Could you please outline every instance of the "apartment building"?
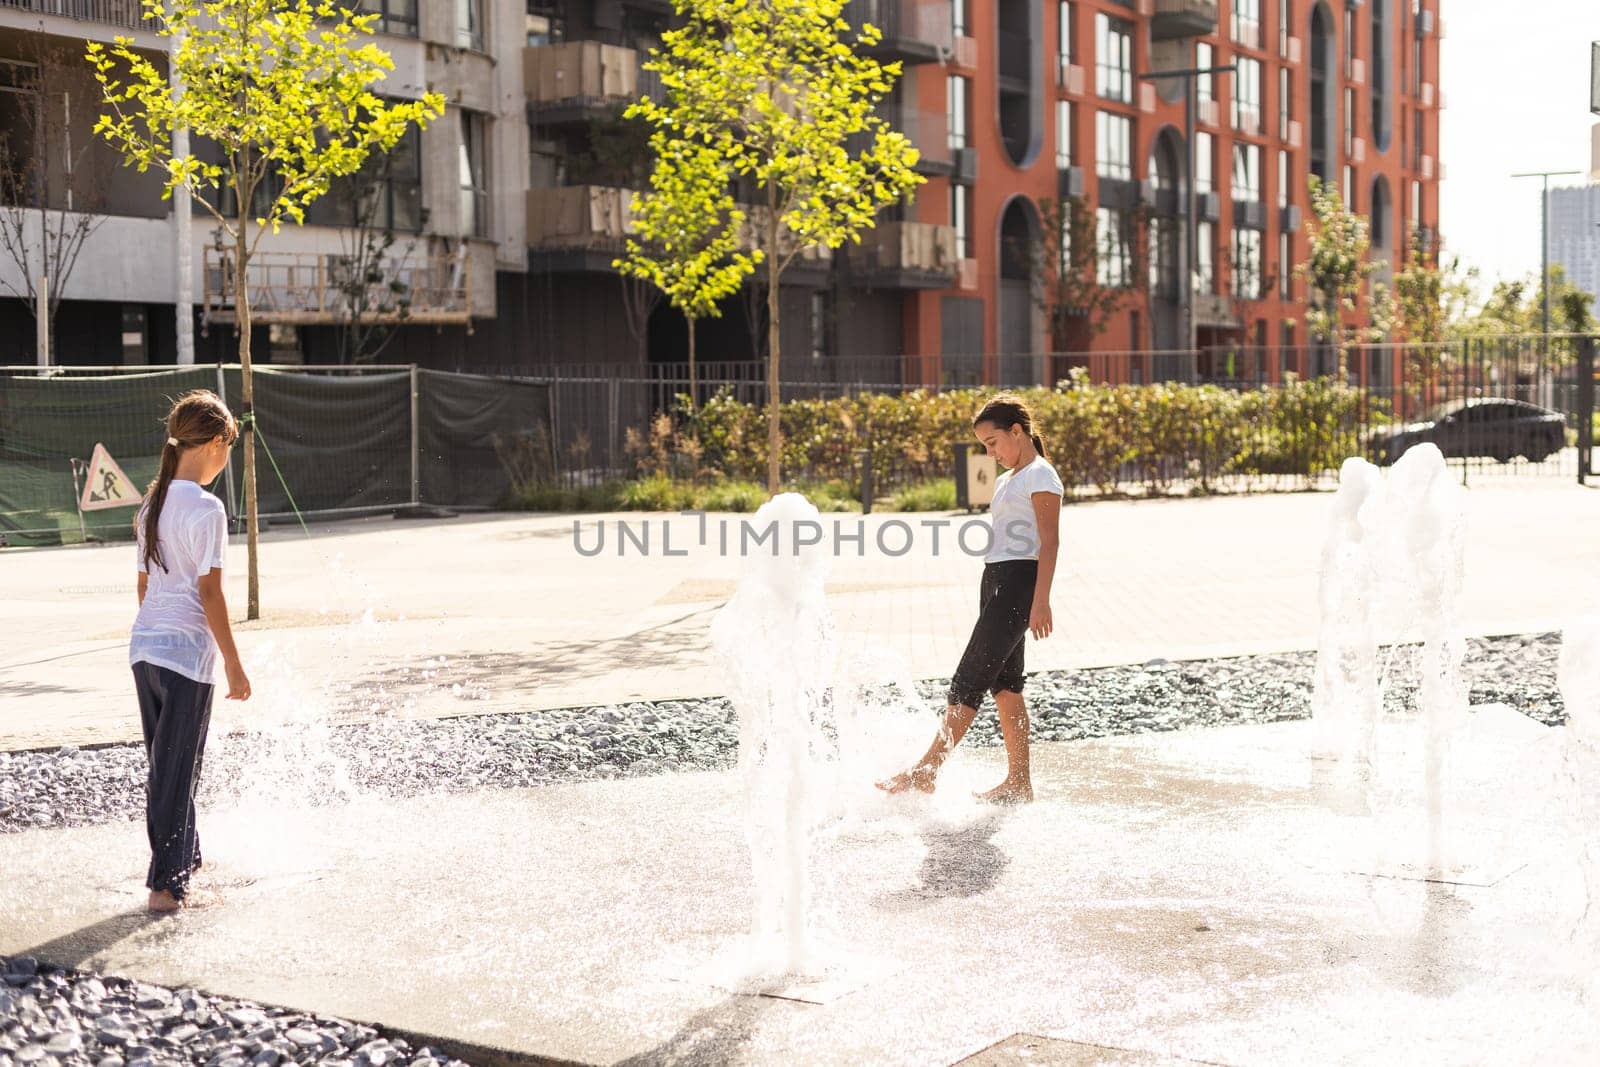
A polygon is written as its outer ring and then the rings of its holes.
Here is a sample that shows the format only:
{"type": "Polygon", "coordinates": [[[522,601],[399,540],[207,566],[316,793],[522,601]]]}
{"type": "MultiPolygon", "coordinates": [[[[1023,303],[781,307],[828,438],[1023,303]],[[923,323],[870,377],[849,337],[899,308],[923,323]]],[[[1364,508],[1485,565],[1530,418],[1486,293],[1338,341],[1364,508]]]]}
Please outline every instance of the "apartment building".
{"type": "MultiPolygon", "coordinates": [[[[379,18],[380,41],[396,64],[380,91],[399,100],[438,90],[447,98],[447,114],[406,139],[362,177],[360,200],[332,193],[315,204],[304,226],[289,226],[264,240],[250,270],[254,351],[262,361],[331,363],[344,358],[450,365],[505,337],[502,292],[518,293],[527,258],[523,212],[528,130],[521,80],[524,14],[521,0],[358,0],[379,18]],[[352,296],[352,264],[376,264],[364,305],[371,320],[396,326],[382,350],[357,351],[341,324],[352,296]],[[362,258],[359,221],[395,235],[382,256],[362,258]]],[[[0,142],[14,158],[40,157],[36,175],[10,202],[44,203],[51,226],[86,216],[94,225],[64,283],[52,360],[69,364],[169,363],[176,360],[181,228],[172,202],[161,200],[158,178],[123,167],[114,150],[92,135],[101,95],[83,59],[84,41],[128,36],[159,61],[168,43],[142,20],[139,0],[0,0],[0,142]]],[[[196,359],[230,359],[236,349],[230,249],[219,240],[214,219],[196,205],[188,235],[196,359]]],[[[0,364],[35,362],[34,323],[16,292],[23,280],[17,257],[0,252],[0,364]]],[[[224,212],[232,211],[231,194],[218,194],[224,212]]]]}

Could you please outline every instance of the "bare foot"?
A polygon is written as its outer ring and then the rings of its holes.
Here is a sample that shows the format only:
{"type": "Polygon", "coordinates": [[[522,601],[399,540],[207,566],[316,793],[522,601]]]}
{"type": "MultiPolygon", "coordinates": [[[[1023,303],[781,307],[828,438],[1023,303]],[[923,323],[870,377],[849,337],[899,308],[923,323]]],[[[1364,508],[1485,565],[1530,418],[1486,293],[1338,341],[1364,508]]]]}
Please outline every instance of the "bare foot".
{"type": "Polygon", "coordinates": [[[921,765],[877,783],[877,787],[891,795],[897,795],[913,790],[929,794],[934,792],[936,784],[936,771],[933,767],[921,765]]]}
{"type": "Polygon", "coordinates": [[[149,912],[157,914],[163,914],[175,912],[183,906],[183,902],[167,890],[159,890],[150,892],[147,905],[149,912]]]}
{"type": "Polygon", "coordinates": [[[1016,804],[1031,803],[1033,799],[1031,784],[1029,780],[1013,781],[1009,779],[990,791],[975,794],[976,799],[983,802],[997,804],[1016,804]]]}

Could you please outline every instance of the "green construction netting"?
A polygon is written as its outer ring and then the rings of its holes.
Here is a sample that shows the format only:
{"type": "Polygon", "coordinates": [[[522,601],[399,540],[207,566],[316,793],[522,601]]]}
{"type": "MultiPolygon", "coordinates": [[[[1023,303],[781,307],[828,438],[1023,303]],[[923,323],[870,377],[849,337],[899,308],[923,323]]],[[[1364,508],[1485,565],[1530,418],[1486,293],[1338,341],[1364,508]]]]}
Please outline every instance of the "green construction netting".
{"type": "MultiPolygon", "coordinates": [[[[265,514],[399,506],[413,502],[414,470],[418,503],[461,506],[496,506],[511,484],[506,465],[517,457],[511,442],[548,441],[548,387],[529,382],[426,371],[416,372],[417,403],[412,407],[412,373],[405,371],[329,374],[261,367],[253,373],[259,508],[265,514]]],[[[219,391],[237,411],[243,387],[240,368],[210,366],[115,374],[0,375],[0,540],[13,545],[71,543],[87,539],[130,539],[134,507],[80,512],[77,505],[82,489],[73,461],[88,462],[99,443],[141,491],[157,471],[165,414],[174,398],[197,387],[219,391]]],[[[234,516],[242,510],[243,460],[236,450],[229,473],[212,486],[234,516]]]]}

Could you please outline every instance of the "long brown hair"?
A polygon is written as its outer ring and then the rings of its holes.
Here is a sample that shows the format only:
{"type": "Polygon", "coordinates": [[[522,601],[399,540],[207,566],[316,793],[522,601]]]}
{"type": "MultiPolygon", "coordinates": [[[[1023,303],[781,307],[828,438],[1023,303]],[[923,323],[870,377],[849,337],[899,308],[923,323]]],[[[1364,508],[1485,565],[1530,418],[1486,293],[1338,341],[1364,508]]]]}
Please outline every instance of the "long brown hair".
{"type": "Polygon", "coordinates": [[[1040,458],[1047,458],[1045,447],[1040,435],[1033,430],[1033,415],[1025,402],[1016,394],[1000,393],[988,400],[973,418],[972,425],[975,430],[980,423],[989,422],[999,430],[1007,431],[1014,426],[1020,426],[1025,434],[1029,436],[1040,458]]]}
{"type": "Polygon", "coordinates": [[[160,514],[183,449],[205,445],[220,435],[230,445],[237,439],[238,429],[235,419],[221,399],[208,390],[195,390],[184,394],[175,401],[165,420],[166,436],[162,449],[159,473],[149,486],[138,519],[144,534],[143,558],[146,570],[155,565],[167,570],[161,551],[158,536],[160,514]]]}

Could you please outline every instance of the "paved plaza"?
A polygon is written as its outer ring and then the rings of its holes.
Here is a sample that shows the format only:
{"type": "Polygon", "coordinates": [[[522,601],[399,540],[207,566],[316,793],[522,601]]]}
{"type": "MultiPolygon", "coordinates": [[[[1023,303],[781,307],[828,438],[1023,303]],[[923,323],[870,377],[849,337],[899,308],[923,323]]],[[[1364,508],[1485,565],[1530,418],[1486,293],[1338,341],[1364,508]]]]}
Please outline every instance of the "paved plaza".
{"type": "MultiPolygon", "coordinates": [[[[357,718],[381,712],[449,716],[724,693],[727,685],[707,646],[709,619],[732,592],[742,560],[718,552],[717,523],[726,520],[735,544],[740,516],[709,516],[706,548],[698,545],[699,519],[673,517],[672,557],[662,555],[662,515],[471,516],[426,523],[380,519],[271,530],[261,548],[263,620],[239,626],[239,642],[258,697],[245,708],[218,701],[217,728],[227,729],[267,715],[293,716],[304,699],[331,699],[335,716],[357,718]],[[619,520],[641,537],[648,524],[651,554],[617,550],[619,520]],[[605,551],[587,558],[574,546],[574,521],[588,550],[605,523],[605,551]]],[[[1082,504],[1063,511],[1061,560],[1053,598],[1056,635],[1028,645],[1029,669],[1080,667],[1315,648],[1317,571],[1331,495],[1291,494],[1082,504]]],[[[125,639],[135,609],[133,549],[116,545],[1,552],[0,750],[137,740],[125,639]]],[[[865,522],[865,555],[848,541],[833,565],[828,595],[845,641],[881,652],[905,677],[947,678],[971,633],[981,562],[952,544],[964,515],[838,516],[846,536],[865,522]],[[910,551],[892,556],[906,540],[894,522],[911,525],[910,551]],[[919,524],[946,520],[935,554],[934,531],[919,524]]],[[[1545,481],[1470,491],[1464,629],[1474,635],[1552,630],[1600,602],[1600,492],[1545,481]]],[[[237,537],[230,550],[228,592],[236,619],[244,607],[244,546],[237,537]]]]}

